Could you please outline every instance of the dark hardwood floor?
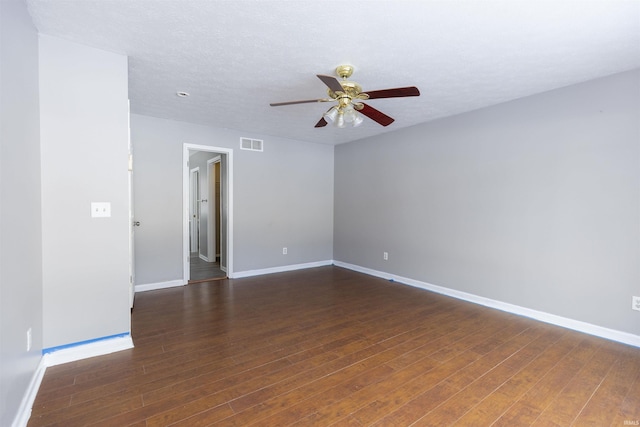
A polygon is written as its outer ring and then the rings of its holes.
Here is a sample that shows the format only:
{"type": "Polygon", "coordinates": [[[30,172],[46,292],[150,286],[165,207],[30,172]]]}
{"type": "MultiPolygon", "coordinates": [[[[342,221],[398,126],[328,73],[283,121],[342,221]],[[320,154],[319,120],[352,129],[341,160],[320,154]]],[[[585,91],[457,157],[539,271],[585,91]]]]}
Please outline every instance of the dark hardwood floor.
{"type": "Polygon", "coordinates": [[[598,338],[335,267],[326,267],[243,279],[215,281],[137,294],[132,323],[134,349],[48,368],[36,399],[29,426],[196,426],[209,425],[238,426],[373,426],[491,426],[613,426],[634,425],[640,418],[640,349],[598,338]]]}

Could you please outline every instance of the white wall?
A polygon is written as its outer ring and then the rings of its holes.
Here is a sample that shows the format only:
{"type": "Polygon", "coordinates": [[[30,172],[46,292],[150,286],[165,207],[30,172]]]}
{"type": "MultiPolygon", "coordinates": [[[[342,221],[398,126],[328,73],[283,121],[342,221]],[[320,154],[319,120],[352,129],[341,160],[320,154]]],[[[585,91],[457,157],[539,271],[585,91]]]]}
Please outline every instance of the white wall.
{"type": "Polygon", "coordinates": [[[128,90],[126,57],[40,34],[40,91],[42,164],[43,285],[44,349],[130,332],[128,231],[129,225],[128,173],[128,90]],[[90,218],[90,202],[110,202],[112,216],[108,218],[90,218]]]}
{"type": "Polygon", "coordinates": [[[620,331],[640,336],[640,313],[631,309],[631,297],[640,293],[640,70],[636,70],[356,142],[336,147],[334,256],[336,260],[620,331]],[[383,251],[389,252],[389,261],[383,261],[383,251]]]}
{"type": "Polygon", "coordinates": [[[250,135],[235,130],[219,129],[133,114],[131,123],[134,152],[134,190],[136,219],[142,223],[136,230],[136,283],[142,285],[182,279],[182,148],[184,143],[213,146],[233,149],[234,249],[234,272],[238,272],[330,260],[332,259],[333,201],[333,146],[308,143],[267,136],[250,135]],[[264,139],[264,152],[252,152],[238,149],[240,136],[264,139]],[[288,255],[282,255],[282,249],[288,246],[288,255]]]}
{"type": "Polygon", "coordinates": [[[39,362],[42,348],[42,297],[40,187],[40,156],[38,90],[38,39],[24,2],[19,0],[1,0],[0,5],[0,227],[0,425],[9,426],[16,417],[20,403],[39,362]],[[33,344],[31,351],[27,352],[26,331],[31,327],[33,344]]]}

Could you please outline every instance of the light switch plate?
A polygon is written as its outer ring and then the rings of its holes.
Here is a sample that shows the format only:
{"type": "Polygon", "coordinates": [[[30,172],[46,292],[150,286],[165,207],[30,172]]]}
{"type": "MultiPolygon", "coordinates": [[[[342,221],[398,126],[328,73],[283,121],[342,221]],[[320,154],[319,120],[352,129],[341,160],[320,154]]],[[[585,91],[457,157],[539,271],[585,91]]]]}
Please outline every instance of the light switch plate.
{"type": "Polygon", "coordinates": [[[111,206],[110,202],[91,202],[91,217],[97,218],[98,217],[111,217],[111,206]]]}

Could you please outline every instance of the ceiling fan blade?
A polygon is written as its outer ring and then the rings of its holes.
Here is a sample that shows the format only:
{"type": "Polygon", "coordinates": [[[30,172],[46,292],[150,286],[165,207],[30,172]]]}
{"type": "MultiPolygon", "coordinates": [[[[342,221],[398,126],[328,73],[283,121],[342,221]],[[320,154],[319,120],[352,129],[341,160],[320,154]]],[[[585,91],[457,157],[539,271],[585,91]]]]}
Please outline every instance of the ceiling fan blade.
{"type": "Polygon", "coordinates": [[[271,103],[268,105],[273,106],[280,106],[297,104],[308,103],[325,102],[334,101],[331,99],[314,99],[312,100],[307,100],[291,101],[285,102],[271,103]]]}
{"type": "Polygon", "coordinates": [[[394,119],[390,117],[370,106],[361,102],[362,108],[358,111],[383,126],[387,126],[394,122],[394,119]]]}
{"type": "Polygon", "coordinates": [[[323,127],[327,125],[328,124],[324,117],[322,117],[316,124],[314,127],[317,128],[323,127]]]}
{"type": "Polygon", "coordinates": [[[412,87],[407,87],[387,89],[382,90],[368,91],[364,92],[369,96],[369,99],[390,98],[395,97],[399,97],[418,96],[421,94],[416,86],[410,86],[412,87]]]}
{"type": "Polygon", "coordinates": [[[334,92],[343,91],[345,91],[344,90],[339,81],[335,77],[326,75],[317,75],[318,78],[330,89],[334,92]]]}

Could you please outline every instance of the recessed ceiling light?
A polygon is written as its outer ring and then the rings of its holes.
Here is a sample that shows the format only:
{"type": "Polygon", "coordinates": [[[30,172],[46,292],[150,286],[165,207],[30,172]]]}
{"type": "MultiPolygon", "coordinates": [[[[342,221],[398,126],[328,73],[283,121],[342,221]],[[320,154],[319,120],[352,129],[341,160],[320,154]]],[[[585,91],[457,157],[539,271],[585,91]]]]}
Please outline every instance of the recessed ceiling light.
{"type": "Polygon", "coordinates": [[[177,96],[182,97],[186,97],[190,96],[190,94],[186,92],[180,91],[178,91],[177,94],[177,96]]]}

